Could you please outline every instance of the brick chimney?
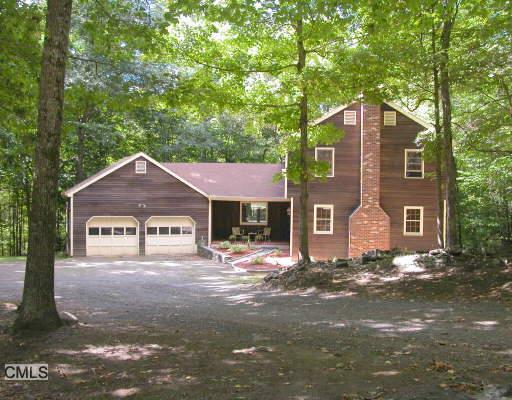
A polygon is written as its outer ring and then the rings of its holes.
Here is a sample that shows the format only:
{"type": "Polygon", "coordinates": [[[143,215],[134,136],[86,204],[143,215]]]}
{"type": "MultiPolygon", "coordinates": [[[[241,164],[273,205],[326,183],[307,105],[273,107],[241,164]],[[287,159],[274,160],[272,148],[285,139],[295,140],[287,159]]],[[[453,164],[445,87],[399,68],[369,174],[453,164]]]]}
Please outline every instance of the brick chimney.
{"type": "Polygon", "coordinates": [[[356,257],[367,251],[375,249],[386,250],[390,249],[390,218],[380,206],[380,151],[381,119],[381,106],[361,103],[361,175],[360,182],[361,186],[360,205],[349,218],[349,257],[356,257]]]}

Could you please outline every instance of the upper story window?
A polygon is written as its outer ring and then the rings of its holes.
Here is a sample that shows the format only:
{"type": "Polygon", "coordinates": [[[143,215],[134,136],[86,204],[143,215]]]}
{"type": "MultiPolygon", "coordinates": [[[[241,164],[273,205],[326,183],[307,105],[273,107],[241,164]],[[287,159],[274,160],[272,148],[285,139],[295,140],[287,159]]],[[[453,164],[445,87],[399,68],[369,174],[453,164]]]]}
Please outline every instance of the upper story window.
{"type": "Polygon", "coordinates": [[[314,204],[314,234],[333,234],[333,205],[324,205],[314,204]]]}
{"type": "Polygon", "coordinates": [[[356,111],[349,110],[345,110],[344,113],[344,125],[356,125],[357,121],[357,116],[356,111]]]}
{"type": "Polygon", "coordinates": [[[326,176],[329,177],[334,177],[335,150],[334,148],[328,147],[319,147],[315,148],[315,159],[316,161],[320,161],[327,162],[329,165],[329,169],[326,176]]]}
{"type": "Polygon", "coordinates": [[[419,149],[405,149],[405,169],[404,174],[405,178],[420,178],[420,179],[424,177],[424,170],[423,151],[419,149]]]}
{"type": "Polygon", "coordinates": [[[396,126],[396,112],[394,111],[384,111],[383,116],[383,122],[385,126],[396,126]]]}
{"type": "Polygon", "coordinates": [[[423,207],[411,206],[405,206],[404,209],[404,235],[409,236],[423,236],[423,207]]]}
{"type": "Polygon", "coordinates": [[[136,161],[135,166],[135,173],[138,174],[146,174],[146,161],[136,161]]]}
{"type": "Polygon", "coordinates": [[[267,225],[268,207],[268,203],[264,202],[240,202],[240,224],[245,225],[267,225]]]}

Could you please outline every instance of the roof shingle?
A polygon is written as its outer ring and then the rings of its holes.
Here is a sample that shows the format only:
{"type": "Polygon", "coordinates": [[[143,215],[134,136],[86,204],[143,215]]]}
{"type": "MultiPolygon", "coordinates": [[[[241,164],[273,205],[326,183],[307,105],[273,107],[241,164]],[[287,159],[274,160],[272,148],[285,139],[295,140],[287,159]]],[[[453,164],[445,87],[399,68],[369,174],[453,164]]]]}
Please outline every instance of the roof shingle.
{"type": "Polygon", "coordinates": [[[164,166],[179,176],[206,193],[211,196],[228,197],[282,199],[284,198],[284,180],[275,183],[273,181],[274,176],[282,171],[283,166],[279,164],[243,163],[163,163],[164,166]]]}

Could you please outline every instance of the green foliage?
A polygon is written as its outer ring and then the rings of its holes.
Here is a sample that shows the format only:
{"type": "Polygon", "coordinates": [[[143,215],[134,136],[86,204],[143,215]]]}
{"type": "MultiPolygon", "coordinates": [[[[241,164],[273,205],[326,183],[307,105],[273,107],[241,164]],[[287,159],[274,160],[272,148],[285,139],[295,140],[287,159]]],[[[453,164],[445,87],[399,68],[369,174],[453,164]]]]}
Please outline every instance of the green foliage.
{"type": "MultiPolygon", "coordinates": [[[[280,162],[289,151],[287,177],[296,184],[304,173],[310,180],[325,180],[328,164],[307,158],[307,172],[299,169],[299,99],[306,92],[308,103],[308,147],[334,143],[344,135],[331,124],[315,126],[313,120],[333,106],[350,102],[363,92],[366,100],[400,99],[405,107],[425,116],[432,116],[432,31],[438,36],[442,2],[384,2],[378,3],[341,1],[305,2],[252,1],[192,2],[185,0],[143,3],[127,0],[85,2],[78,0],[73,5],[73,23],[66,83],[60,189],[65,189],[128,154],[143,150],[160,161],[257,162],[280,162]],[[306,64],[300,74],[297,69],[297,18],[303,18],[306,64]]],[[[492,0],[460,3],[450,51],[455,145],[459,174],[459,203],[464,244],[476,247],[511,237],[512,73],[512,19],[509,1],[492,0]]],[[[0,0],[0,215],[0,255],[25,253],[37,108],[38,81],[45,9],[43,3],[0,0]]],[[[60,197],[58,249],[62,249],[65,238],[65,201],[60,197]]],[[[430,134],[419,137],[430,161],[438,150],[430,134]]]]}
{"type": "Polygon", "coordinates": [[[229,249],[230,249],[231,253],[235,254],[239,254],[244,252],[248,250],[248,246],[242,245],[231,245],[229,249]]]}
{"type": "Polygon", "coordinates": [[[221,249],[229,249],[231,245],[232,244],[228,241],[224,241],[222,242],[217,246],[221,249]]]}
{"type": "Polygon", "coordinates": [[[265,264],[265,259],[263,257],[259,256],[258,256],[251,260],[251,264],[256,265],[261,265],[265,264]]]}
{"type": "Polygon", "coordinates": [[[281,257],[283,253],[282,253],[281,249],[277,249],[273,251],[272,255],[276,257],[281,257]]]}

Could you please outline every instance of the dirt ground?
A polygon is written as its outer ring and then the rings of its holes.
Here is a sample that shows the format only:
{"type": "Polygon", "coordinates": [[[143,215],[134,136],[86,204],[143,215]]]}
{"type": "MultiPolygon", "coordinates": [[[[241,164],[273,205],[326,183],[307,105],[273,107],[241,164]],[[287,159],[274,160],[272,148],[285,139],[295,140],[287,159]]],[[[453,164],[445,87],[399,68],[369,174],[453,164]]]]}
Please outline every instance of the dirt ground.
{"type": "MultiPolygon", "coordinates": [[[[381,280],[364,274],[334,291],[298,290],[293,292],[260,290],[254,286],[263,276],[235,273],[227,267],[199,258],[153,259],[142,258],[133,260],[83,259],[59,261],[56,270],[56,294],[59,310],[74,313],[82,323],[39,338],[14,338],[5,333],[0,335],[0,362],[49,363],[50,375],[48,382],[13,382],[0,379],[0,398],[73,399],[77,398],[215,399],[472,399],[489,385],[504,385],[512,382],[512,322],[511,305],[506,296],[486,295],[468,278],[425,279],[423,284],[416,279],[381,280]],[[447,282],[442,291],[437,284],[447,282]]],[[[24,268],[22,262],[0,264],[0,326],[8,326],[14,317],[14,309],[21,297],[24,268]]]]}

